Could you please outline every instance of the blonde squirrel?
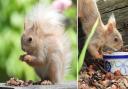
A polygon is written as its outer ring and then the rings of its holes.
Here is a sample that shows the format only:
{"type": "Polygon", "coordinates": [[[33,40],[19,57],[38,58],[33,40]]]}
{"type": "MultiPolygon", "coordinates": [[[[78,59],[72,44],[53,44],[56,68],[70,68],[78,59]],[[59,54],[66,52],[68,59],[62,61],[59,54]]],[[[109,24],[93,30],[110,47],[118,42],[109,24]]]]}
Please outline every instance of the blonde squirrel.
{"type": "Polygon", "coordinates": [[[45,6],[41,4],[36,5],[31,12],[29,12],[25,18],[24,29],[25,29],[22,36],[21,41],[21,45],[24,52],[25,50],[26,54],[20,56],[20,59],[28,64],[34,68],[36,73],[37,73],[42,80],[46,80],[45,79],[49,80],[54,84],[63,82],[64,77],[67,72],[68,72],[70,66],[71,57],[70,42],[67,35],[65,31],[64,32],[65,28],[64,23],[63,24],[64,16],[60,13],[58,12],[50,6],[45,6]]]}
{"type": "Polygon", "coordinates": [[[78,14],[82,23],[83,29],[86,35],[88,36],[97,18],[99,18],[100,20],[95,32],[89,44],[88,49],[90,53],[93,57],[97,59],[101,59],[103,57],[102,54],[102,50],[99,50],[103,48],[102,47],[106,46],[115,50],[116,50],[120,49],[123,45],[123,42],[121,34],[119,32],[116,27],[116,23],[115,19],[114,14],[111,15],[109,19],[107,24],[105,26],[103,23],[101,19],[100,13],[99,14],[98,8],[96,2],[96,0],[78,0],[78,14]]]}

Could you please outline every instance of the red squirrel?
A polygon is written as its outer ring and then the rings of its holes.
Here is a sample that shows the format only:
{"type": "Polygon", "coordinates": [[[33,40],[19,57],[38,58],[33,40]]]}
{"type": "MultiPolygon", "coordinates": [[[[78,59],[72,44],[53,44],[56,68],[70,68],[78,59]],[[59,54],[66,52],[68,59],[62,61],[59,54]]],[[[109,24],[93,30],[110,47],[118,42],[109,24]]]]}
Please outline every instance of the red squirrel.
{"type": "Polygon", "coordinates": [[[97,27],[95,32],[90,42],[89,43],[88,49],[90,53],[93,57],[97,59],[102,58],[102,53],[100,49],[102,49],[102,47],[106,46],[115,50],[119,50],[123,45],[123,42],[122,37],[118,30],[117,31],[115,16],[114,18],[114,14],[111,15],[109,19],[107,24],[106,25],[102,22],[100,13],[99,12],[96,2],[96,0],[78,0],[78,14],[82,23],[83,29],[86,35],[88,36],[97,18],[101,19],[100,20],[97,27]]]}
{"type": "Polygon", "coordinates": [[[21,38],[21,45],[24,52],[25,50],[26,54],[22,55],[21,55],[20,59],[28,64],[34,68],[36,73],[37,73],[42,80],[49,80],[54,84],[63,82],[63,80],[65,75],[68,71],[71,59],[70,41],[65,31],[65,27],[63,22],[64,16],[53,8],[49,6],[45,6],[41,4],[34,7],[33,10],[28,13],[25,18],[25,24],[24,29],[25,29],[21,38]]]}

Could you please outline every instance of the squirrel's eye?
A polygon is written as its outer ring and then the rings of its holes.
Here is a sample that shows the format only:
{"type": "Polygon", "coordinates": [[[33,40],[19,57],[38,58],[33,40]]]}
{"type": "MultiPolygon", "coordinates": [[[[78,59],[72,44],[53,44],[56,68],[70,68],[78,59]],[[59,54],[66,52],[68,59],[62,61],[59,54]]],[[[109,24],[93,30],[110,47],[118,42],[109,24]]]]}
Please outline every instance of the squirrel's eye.
{"type": "Polygon", "coordinates": [[[32,41],[32,37],[29,37],[28,40],[28,42],[31,42],[32,41]]]}
{"type": "Polygon", "coordinates": [[[118,38],[114,38],[114,41],[117,42],[118,42],[118,38]]]}

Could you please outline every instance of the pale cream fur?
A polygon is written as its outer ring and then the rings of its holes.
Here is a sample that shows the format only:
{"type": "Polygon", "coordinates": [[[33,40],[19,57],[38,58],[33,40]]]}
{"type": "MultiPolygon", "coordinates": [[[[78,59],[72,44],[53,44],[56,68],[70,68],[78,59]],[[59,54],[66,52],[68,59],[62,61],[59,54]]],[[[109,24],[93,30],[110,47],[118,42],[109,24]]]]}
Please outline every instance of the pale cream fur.
{"type": "Polygon", "coordinates": [[[67,72],[68,72],[70,66],[71,57],[70,42],[68,37],[65,31],[63,20],[64,20],[64,16],[59,13],[55,10],[49,6],[38,5],[34,7],[32,11],[29,12],[25,18],[25,28],[24,32],[22,36],[21,45],[22,43],[22,49],[28,53],[26,54],[21,56],[21,59],[33,67],[35,67],[34,68],[36,72],[42,80],[47,79],[48,79],[54,83],[59,83],[63,82],[64,77],[67,72]],[[32,41],[29,42],[29,38],[32,38],[32,41]]]}

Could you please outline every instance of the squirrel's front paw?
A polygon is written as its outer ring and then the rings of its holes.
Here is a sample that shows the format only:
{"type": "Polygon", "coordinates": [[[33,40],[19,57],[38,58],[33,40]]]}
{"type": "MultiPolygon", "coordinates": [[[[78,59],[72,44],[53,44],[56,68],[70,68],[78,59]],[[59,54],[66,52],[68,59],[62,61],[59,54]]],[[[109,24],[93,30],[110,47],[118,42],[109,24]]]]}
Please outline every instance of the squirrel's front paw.
{"type": "Polygon", "coordinates": [[[27,62],[31,62],[32,60],[32,56],[30,55],[26,55],[25,57],[24,55],[24,60],[23,61],[27,62]]]}
{"type": "Polygon", "coordinates": [[[96,57],[96,59],[102,59],[103,57],[103,55],[97,54],[96,57]]]}
{"type": "Polygon", "coordinates": [[[30,55],[21,55],[20,58],[20,60],[27,62],[31,62],[32,60],[32,56],[30,55]]]}

